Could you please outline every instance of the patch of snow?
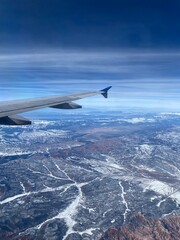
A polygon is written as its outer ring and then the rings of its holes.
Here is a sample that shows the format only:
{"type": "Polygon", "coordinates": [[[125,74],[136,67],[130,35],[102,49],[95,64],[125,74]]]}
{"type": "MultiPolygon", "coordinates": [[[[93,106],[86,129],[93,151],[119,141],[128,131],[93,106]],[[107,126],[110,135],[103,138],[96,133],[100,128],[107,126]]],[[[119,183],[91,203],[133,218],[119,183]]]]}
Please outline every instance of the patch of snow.
{"type": "Polygon", "coordinates": [[[126,119],[122,119],[123,121],[134,124],[140,123],[144,123],[147,122],[151,123],[157,121],[155,119],[149,118],[139,117],[141,118],[136,118],[126,119]]]}
{"type": "Polygon", "coordinates": [[[172,187],[167,184],[157,180],[148,180],[144,179],[143,183],[144,189],[144,191],[148,190],[152,190],[163,195],[167,195],[171,193],[172,193],[172,187]]]}
{"type": "MultiPolygon", "coordinates": [[[[177,189],[175,189],[171,186],[166,183],[156,180],[150,180],[144,179],[142,184],[141,184],[144,189],[144,193],[147,190],[153,190],[153,191],[165,196],[167,197],[165,199],[169,197],[175,199],[180,203],[180,191],[177,189]]],[[[164,200],[164,199],[160,201],[161,202],[165,201],[164,200]]],[[[160,206],[160,203],[157,204],[160,206]]]]}
{"type": "Polygon", "coordinates": [[[155,196],[154,196],[150,198],[151,203],[152,202],[159,197],[155,196]]]}
{"type": "Polygon", "coordinates": [[[157,135],[156,138],[161,140],[166,141],[173,143],[179,143],[180,139],[180,128],[176,128],[170,132],[162,133],[157,135]]]}
{"type": "Polygon", "coordinates": [[[25,131],[20,134],[19,137],[21,139],[26,139],[31,140],[36,139],[37,141],[37,138],[52,137],[63,137],[67,136],[68,132],[69,133],[68,131],[60,130],[40,130],[36,129],[33,131],[29,132],[25,131]]]}
{"type": "Polygon", "coordinates": [[[143,144],[139,146],[139,150],[142,151],[140,152],[146,155],[150,155],[152,153],[153,147],[147,144],[143,144]]]}
{"type": "Polygon", "coordinates": [[[103,213],[103,217],[105,217],[108,212],[112,211],[112,209],[109,209],[103,213]]]}
{"type": "Polygon", "coordinates": [[[92,235],[94,233],[92,232],[96,230],[100,228],[91,228],[89,229],[84,230],[86,231],[78,232],[78,233],[82,235],[85,234],[92,235]]]}
{"type": "Polygon", "coordinates": [[[10,151],[6,152],[8,151],[4,152],[1,151],[0,153],[0,157],[5,157],[9,156],[9,157],[13,156],[17,156],[26,155],[33,154],[33,152],[27,151],[14,150],[16,151],[11,150],[13,151],[8,152],[10,151]]]}

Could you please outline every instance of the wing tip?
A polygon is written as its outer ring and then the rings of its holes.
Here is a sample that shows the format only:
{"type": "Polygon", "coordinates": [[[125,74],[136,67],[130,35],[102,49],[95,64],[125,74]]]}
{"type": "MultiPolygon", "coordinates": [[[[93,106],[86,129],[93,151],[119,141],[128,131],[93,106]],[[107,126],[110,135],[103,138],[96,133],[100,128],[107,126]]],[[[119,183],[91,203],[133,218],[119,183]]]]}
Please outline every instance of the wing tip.
{"type": "Polygon", "coordinates": [[[108,98],[108,92],[110,88],[111,90],[112,86],[110,86],[101,90],[100,91],[101,94],[106,98],[108,98]]]}

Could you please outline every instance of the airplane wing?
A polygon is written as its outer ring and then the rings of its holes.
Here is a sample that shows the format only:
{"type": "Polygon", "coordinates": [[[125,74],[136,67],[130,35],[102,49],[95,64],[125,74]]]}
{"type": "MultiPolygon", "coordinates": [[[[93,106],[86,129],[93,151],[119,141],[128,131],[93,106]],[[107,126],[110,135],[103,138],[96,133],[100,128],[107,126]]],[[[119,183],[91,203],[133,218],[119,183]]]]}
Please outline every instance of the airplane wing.
{"type": "Polygon", "coordinates": [[[60,109],[75,109],[83,107],[79,105],[73,102],[73,101],[92,96],[96,95],[101,94],[106,98],[108,97],[108,91],[111,87],[111,86],[106,88],[99,91],[84,92],[75,94],[67,95],[59,95],[46,97],[18,100],[4,101],[0,102],[0,124],[7,125],[26,125],[31,124],[31,121],[22,117],[18,115],[15,114],[17,114],[30,111],[35,110],[42,108],[48,107],[60,109]]]}

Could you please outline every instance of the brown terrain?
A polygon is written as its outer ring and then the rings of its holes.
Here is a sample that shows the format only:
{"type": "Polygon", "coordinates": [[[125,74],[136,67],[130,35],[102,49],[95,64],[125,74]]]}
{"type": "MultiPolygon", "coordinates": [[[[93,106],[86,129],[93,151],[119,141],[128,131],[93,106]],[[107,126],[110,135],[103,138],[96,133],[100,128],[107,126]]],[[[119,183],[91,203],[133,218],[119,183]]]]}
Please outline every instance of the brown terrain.
{"type": "Polygon", "coordinates": [[[107,231],[101,239],[102,240],[180,240],[180,216],[171,216],[161,219],[153,219],[144,217],[143,215],[139,213],[131,219],[130,223],[124,226],[119,228],[120,229],[112,228],[108,229],[107,231]]]}

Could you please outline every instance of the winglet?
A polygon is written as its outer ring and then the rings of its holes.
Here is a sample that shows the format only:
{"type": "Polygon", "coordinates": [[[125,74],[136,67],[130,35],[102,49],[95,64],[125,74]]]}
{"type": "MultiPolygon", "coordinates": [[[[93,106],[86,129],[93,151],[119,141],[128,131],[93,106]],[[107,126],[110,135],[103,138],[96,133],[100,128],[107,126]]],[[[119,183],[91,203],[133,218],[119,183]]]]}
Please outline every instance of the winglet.
{"type": "Polygon", "coordinates": [[[110,86],[104,89],[100,90],[100,92],[106,99],[108,96],[108,90],[113,86],[110,86]]]}

